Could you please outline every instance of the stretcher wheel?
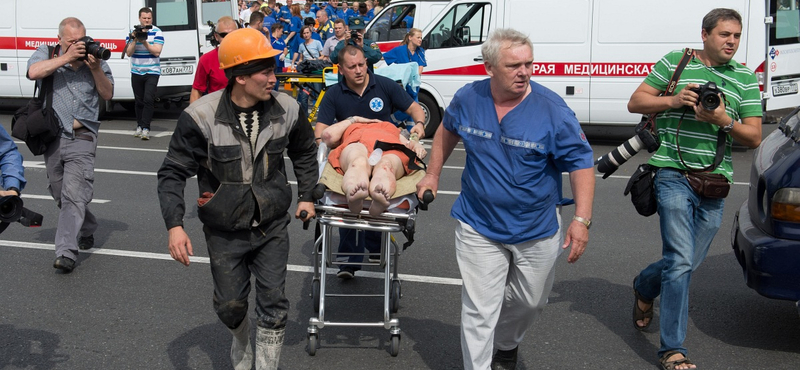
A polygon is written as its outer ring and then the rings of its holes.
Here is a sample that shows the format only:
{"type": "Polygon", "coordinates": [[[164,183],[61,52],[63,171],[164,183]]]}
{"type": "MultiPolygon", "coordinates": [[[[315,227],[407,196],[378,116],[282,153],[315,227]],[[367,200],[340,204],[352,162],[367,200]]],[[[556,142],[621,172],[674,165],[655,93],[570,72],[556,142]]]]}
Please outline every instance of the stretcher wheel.
{"type": "Polygon", "coordinates": [[[313,280],[312,281],[312,299],[313,309],[315,313],[319,313],[320,297],[320,280],[316,279],[315,279],[313,280]]]}
{"type": "Polygon", "coordinates": [[[397,313],[399,309],[399,301],[401,297],[401,282],[398,280],[393,280],[391,284],[390,297],[390,309],[391,313],[397,313]]]}
{"type": "Polygon", "coordinates": [[[318,334],[314,333],[309,333],[308,335],[307,352],[310,356],[315,356],[317,348],[318,342],[318,334]]]}
{"type": "Polygon", "coordinates": [[[401,335],[397,334],[396,335],[392,335],[390,341],[390,353],[392,357],[396,357],[398,355],[400,346],[400,336],[401,335]]]}

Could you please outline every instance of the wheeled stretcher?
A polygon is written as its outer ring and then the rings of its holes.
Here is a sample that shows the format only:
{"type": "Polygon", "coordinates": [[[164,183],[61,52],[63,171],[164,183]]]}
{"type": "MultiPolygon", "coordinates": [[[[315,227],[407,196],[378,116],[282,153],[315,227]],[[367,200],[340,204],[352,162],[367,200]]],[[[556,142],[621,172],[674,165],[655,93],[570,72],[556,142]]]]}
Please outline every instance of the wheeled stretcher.
{"type": "Polygon", "coordinates": [[[398,180],[396,193],[387,210],[377,217],[371,216],[367,210],[370,200],[365,201],[364,208],[360,213],[354,213],[349,210],[346,199],[341,189],[342,176],[327,162],[327,148],[322,142],[317,157],[320,167],[320,180],[314,193],[317,228],[317,235],[313,251],[314,268],[312,282],[312,300],[316,317],[309,318],[307,353],[314,356],[319,345],[319,331],[326,326],[383,327],[390,332],[390,354],[396,357],[399,351],[400,336],[399,320],[391,316],[398,311],[401,294],[401,282],[398,276],[398,259],[402,251],[412,244],[418,209],[427,209],[427,203],[433,200],[432,194],[426,194],[424,203],[418,200],[415,191],[416,184],[424,175],[424,171],[417,171],[398,180]],[[328,267],[343,265],[378,266],[383,270],[384,284],[382,293],[368,294],[335,294],[326,292],[327,275],[325,272],[328,267]],[[326,320],[326,297],[383,297],[383,321],[371,322],[338,322],[326,320]],[[337,245],[331,244],[333,228],[347,228],[362,231],[376,231],[381,233],[381,248],[379,254],[363,253],[338,253],[337,245]],[[349,262],[336,260],[354,255],[364,255],[364,262],[349,262]],[[391,233],[403,233],[408,241],[400,247],[391,233]]]}

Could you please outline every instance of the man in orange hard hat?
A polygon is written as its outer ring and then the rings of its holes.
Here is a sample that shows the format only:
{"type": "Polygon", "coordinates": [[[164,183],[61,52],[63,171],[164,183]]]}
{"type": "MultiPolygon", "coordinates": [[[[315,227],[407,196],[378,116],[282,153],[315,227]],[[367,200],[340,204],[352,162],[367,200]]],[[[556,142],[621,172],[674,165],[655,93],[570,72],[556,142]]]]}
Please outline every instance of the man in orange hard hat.
{"type": "Polygon", "coordinates": [[[277,369],[286,326],[289,303],[284,293],[289,246],[287,228],[292,197],[283,158],[284,151],[289,155],[298,184],[296,218],[311,219],[315,214],[310,194],[317,180],[316,146],[311,125],[295,100],[284,93],[275,92],[275,56],[282,51],[273,49],[267,39],[258,30],[246,28],[230,32],[221,42],[218,53],[220,65],[230,81],[225,89],[208,94],[193,102],[179,117],[166,157],[158,173],[158,191],[162,212],[169,235],[169,252],[176,261],[188,266],[194,249],[183,225],[185,207],[183,195],[186,179],[196,175],[200,196],[197,200],[197,216],[203,224],[214,284],[213,304],[217,315],[233,334],[231,360],[235,370],[251,369],[255,358],[256,370],[277,369]],[[255,354],[252,349],[248,303],[251,272],[256,280],[256,333],[255,354]]]}

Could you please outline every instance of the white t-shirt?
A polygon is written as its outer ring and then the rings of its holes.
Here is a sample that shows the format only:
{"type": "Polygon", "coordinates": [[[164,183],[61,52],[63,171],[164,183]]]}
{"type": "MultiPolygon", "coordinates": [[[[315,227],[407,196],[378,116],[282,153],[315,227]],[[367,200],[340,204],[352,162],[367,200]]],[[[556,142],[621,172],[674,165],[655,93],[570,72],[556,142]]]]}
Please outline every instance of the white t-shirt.
{"type": "Polygon", "coordinates": [[[250,15],[251,17],[252,12],[249,7],[240,13],[239,17],[243,24],[244,23],[249,23],[250,15]]]}

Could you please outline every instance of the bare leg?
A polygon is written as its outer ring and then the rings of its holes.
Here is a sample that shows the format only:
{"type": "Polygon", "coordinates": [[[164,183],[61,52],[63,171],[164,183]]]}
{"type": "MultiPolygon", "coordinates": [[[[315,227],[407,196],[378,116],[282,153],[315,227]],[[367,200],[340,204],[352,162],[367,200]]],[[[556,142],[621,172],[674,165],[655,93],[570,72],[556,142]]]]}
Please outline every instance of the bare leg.
{"type": "Polygon", "coordinates": [[[378,216],[388,208],[389,202],[396,190],[396,180],[404,175],[405,171],[400,158],[394,154],[384,154],[380,161],[374,166],[369,186],[369,193],[372,199],[371,205],[369,209],[369,213],[374,216],[378,216]]]}
{"type": "Polygon", "coordinates": [[[363,209],[363,201],[368,197],[369,175],[370,167],[367,161],[367,155],[368,151],[364,145],[360,143],[350,143],[342,152],[340,156],[340,163],[344,173],[342,185],[342,189],[347,199],[349,208],[351,212],[358,213],[363,209]]]}

